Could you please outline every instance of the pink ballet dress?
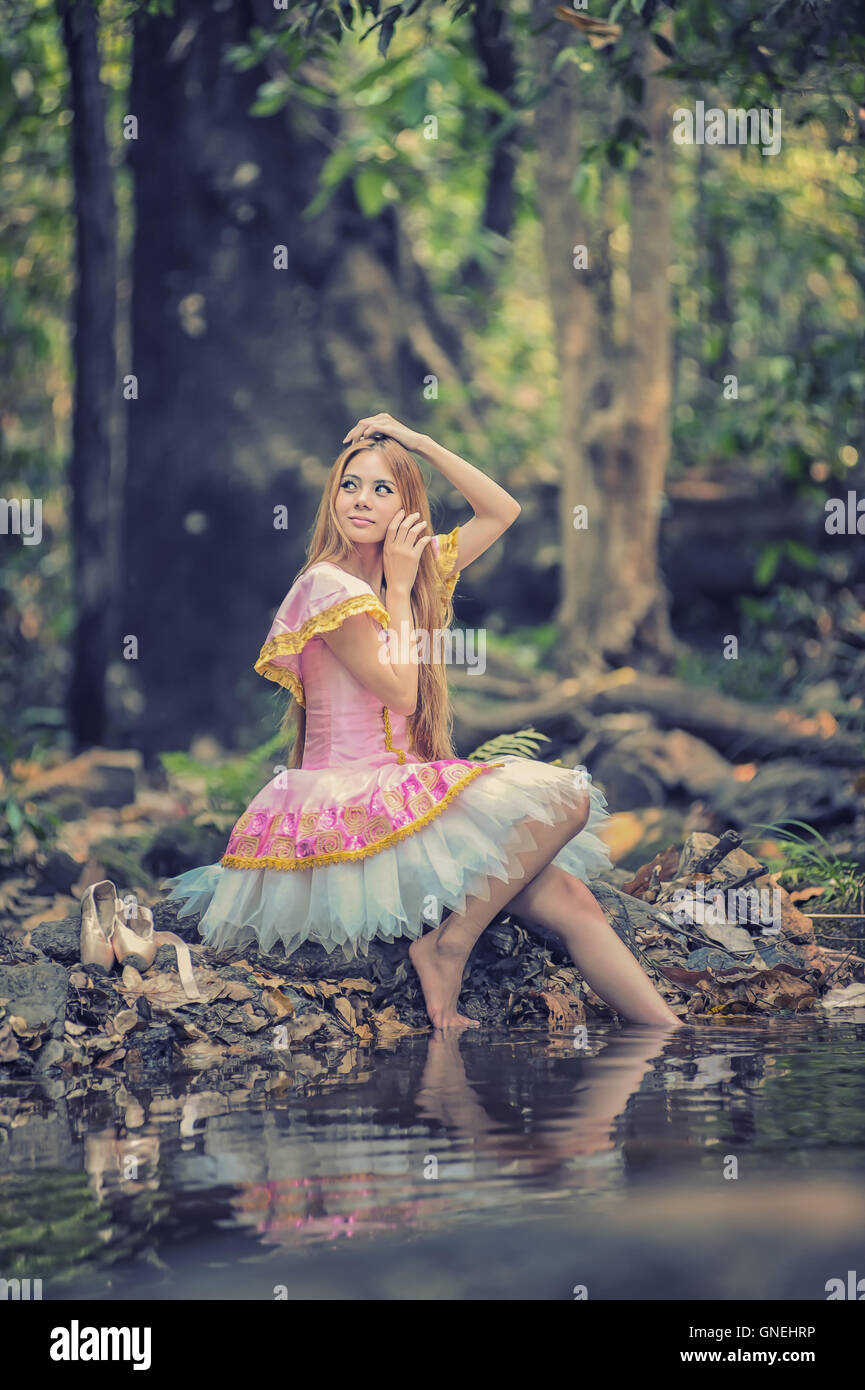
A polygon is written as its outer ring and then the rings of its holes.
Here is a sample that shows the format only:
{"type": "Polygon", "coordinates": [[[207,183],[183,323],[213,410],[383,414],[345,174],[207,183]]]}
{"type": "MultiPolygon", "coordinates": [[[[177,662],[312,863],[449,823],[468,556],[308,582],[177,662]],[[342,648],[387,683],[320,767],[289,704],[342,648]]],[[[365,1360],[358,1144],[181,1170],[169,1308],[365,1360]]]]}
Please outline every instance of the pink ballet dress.
{"type": "MultiPolygon", "coordinates": [[[[201,912],[199,930],[205,942],[217,949],[256,940],[265,952],[281,941],[288,955],[306,940],[320,943],[329,952],[341,947],[346,960],[368,952],[369,940],[421,936],[424,924],[439,925],[446,910],[463,912],[468,897],[490,898],[492,879],[519,880],[525,871],[517,855],[537,846],[528,822],[560,822],[588,789],[591,811],[586,825],[551,861],[584,882],[611,865],[609,851],[595,831],[609,816],[605,797],[588,775],[512,754],[487,762],[454,757],[424,762],[411,746],[406,717],[388,710],[334,655],[320,634],[336,629],[349,616],[366,612],[386,630],[389,617],[373,587],[330,562],[316,562],[298,577],[279,607],[255,666],[257,673],[286,687],[307,711],[302,767],[281,771],[259,791],[236,822],[220,862],[188,870],[166,881],[169,899],[187,899],[178,916],[201,912]]],[[[460,572],[454,570],[458,528],[432,542],[440,574],[451,594],[460,572]]]]}

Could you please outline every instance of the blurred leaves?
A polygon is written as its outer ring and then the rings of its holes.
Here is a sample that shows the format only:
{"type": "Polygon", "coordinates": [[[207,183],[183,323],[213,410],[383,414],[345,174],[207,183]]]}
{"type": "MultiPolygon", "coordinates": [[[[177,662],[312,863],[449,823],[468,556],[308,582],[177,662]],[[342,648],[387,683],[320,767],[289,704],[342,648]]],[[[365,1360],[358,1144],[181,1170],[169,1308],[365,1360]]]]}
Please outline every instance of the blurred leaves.
{"type": "MultiPolygon", "coordinates": [[[[800,0],[680,0],[679,5],[619,0],[593,7],[592,21],[619,27],[615,41],[594,49],[570,27],[555,62],[555,79],[588,85],[597,102],[599,131],[587,134],[574,169],[574,192],[580,212],[603,223],[612,248],[624,246],[630,233],[627,174],[644,153],[638,49],[648,30],[676,102],[783,107],[783,148],[775,158],[750,148],[680,149],[673,165],[674,265],[673,473],[744,463],[757,478],[780,479],[802,498],[859,481],[863,467],[861,322],[865,308],[865,146],[855,113],[865,91],[858,7],[800,0]],[[724,379],[736,375],[738,396],[725,399],[724,379]]],[[[319,192],[305,212],[310,229],[337,189],[350,181],[364,217],[396,209],[435,299],[469,340],[474,368],[469,379],[441,383],[435,420],[448,445],[521,493],[553,496],[561,464],[558,454],[559,386],[534,173],[546,151],[531,146],[537,92],[529,8],[508,9],[505,20],[520,67],[508,98],[490,88],[474,43],[472,6],[439,0],[383,5],[378,0],[298,0],[225,50],[225,61],[256,76],[255,114],[316,125],[335,107],[341,122],[323,165],[319,192]],[[486,230],[484,216],[492,154],[515,128],[522,146],[514,183],[515,221],[508,238],[486,230]],[[464,272],[474,261],[495,274],[495,293],[476,295],[464,272]]],[[[18,732],[36,751],[56,745],[74,623],[66,467],[73,385],[67,310],[73,287],[68,84],[54,5],[9,5],[0,39],[0,448],[5,494],[43,497],[43,545],[26,546],[8,537],[0,601],[0,691],[18,732]]],[[[128,103],[131,48],[127,8],[109,0],[99,11],[118,168],[127,154],[117,132],[128,103]]],[[[754,557],[757,583],[770,586],[796,566],[804,582],[818,573],[806,547],[769,540],[754,557]]],[[[552,544],[557,527],[551,510],[525,508],[522,520],[541,546],[552,544]]],[[[249,770],[210,772],[215,799],[231,805],[249,770]]],[[[614,284],[620,306],[629,301],[625,253],[613,250],[614,284]]],[[[120,198],[122,241],[128,247],[132,231],[128,198],[120,198]]],[[[168,0],[149,12],[173,13],[168,0]]]]}
{"type": "Polygon", "coordinates": [[[283,736],[278,733],[248,754],[228,760],[218,765],[203,762],[182,751],[160,753],[160,760],[167,774],[181,782],[186,778],[204,788],[209,807],[214,811],[230,811],[241,803],[247,804],[261,787],[262,767],[276,758],[278,765],[272,769],[272,776],[278,775],[278,767],[283,765],[288,752],[283,736]]]}

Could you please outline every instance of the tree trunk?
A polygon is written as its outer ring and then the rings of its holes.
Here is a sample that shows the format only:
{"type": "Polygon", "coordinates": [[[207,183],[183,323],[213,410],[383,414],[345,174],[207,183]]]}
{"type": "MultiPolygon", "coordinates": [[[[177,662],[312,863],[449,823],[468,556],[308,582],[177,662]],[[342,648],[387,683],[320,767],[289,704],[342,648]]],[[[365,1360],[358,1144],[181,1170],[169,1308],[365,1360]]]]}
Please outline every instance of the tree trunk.
{"type": "MultiPolygon", "coordinates": [[[[601,338],[611,327],[601,322],[598,300],[609,302],[609,271],[602,213],[578,202],[572,189],[584,148],[598,131],[596,91],[607,84],[588,80],[568,63],[553,72],[553,62],[563,46],[571,43],[571,31],[559,24],[536,35],[535,64],[538,81],[547,85],[536,106],[534,123],[537,190],[549,300],[554,326],[561,385],[560,443],[561,483],[559,506],[561,556],[560,604],[555,617],[562,633],[560,653],[573,668],[596,663],[599,656],[591,613],[604,575],[596,570],[603,492],[590,465],[585,436],[587,422],[602,402],[606,385],[601,338]],[[579,507],[586,507],[589,529],[575,529],[575,515],[579,507]],[[578,247],[586,247],[587,266],[577,269],[578,247]]],[[[549,21],[549,8],[537,0],[532,8],[534,28],[549,21]]]]}
{"type": "MultiPolygon", "coordinates": [[[[538,185],[552,313],[554,317],[562,383],[561,597],[557,617],[561,632],[557,661],[562,674],[611,661],[667,667],[676,647],[668,621],[668,602],[657,562],[659,517],[670,444],[671,349],[669,284],[670,224],[668,85],[654,75],[662,59],[643,35],[645,88],[639,116],[648,132],[647,146],[631,176],[629,341],[620,344],[610,321],[613,309],[608,232],[601,212],[591,218],[577,207],[571,188],[586,143],[610,133],[620,90],[600,73],[575,73],[574,64],[562,64],[537,109],[538,185]],[[589,270],[571,268],[570,247],[581,242],[589,248],[589,270]],[[585,529],[575,528],[575,507],[586,507],[585,529]]],[[[536,50],[538,75],[550,79],[556,53],[572,42],[572,31],[560,24],[538,35],[536,50]]],[[[547,16],[546,7],[536,0],[534,18],[539,25],[547,16]]],[[[599,174],[606,187],[615,175],[604,165],[599,174]]]]}
{"type": "Polygon", "coordinates": [[[137,670],[142,706],[133,735],[147,758],[159,750],[185,747],[197,733],[211,733],[230,746],[238,743],[238,709],[259,710],[263,725],[249,736],[264,737],[274,728],[273,700],[252,668],[274,611],[303,562],[309,529],[325,478],[347,429],[360,415],[386,409],[422,427],[424,375],[459,377],[458,336],[446,329],[392,207],[373,220],[362,216],[348,180],[314,219],[301,214],[317,193],[320,168],[341,137],[337,109],[290,104],[275,115],[250,116],[260,82],[273,75],[261,67],[239,72],[225,62],[225,48],[247,39],[250,26],[272,27],[281,17],[261,4],[213,7],[208,0],[176,0],[173,15],[136,15],[130,110],[139,121],[138,139],[131,143],[136,229],[133,257],[132,351],[140,398],[130,402],[125,542],[126,578],[125,633],[137,639],[137,670]],[[287,270],[275,269],[274,248],[287,247],[287,270]],[[287,508],[288,529],[275,529],[274,508],[287,508]]]}
{"type": "Polygon", "coordinates": [[[105,677],[114,630],[116,579],[116,502],[112,464],[112,435],[117,383],[115,341],[117,226],[110,153],[106,133],[106,92],[100,81],[98,16],[92,0],[59,0],[63,39],[68,58],[73,119],[71,142],[74,189],[76,286],[73,312],[75,385],[71,459],[69,470],[76,626],[72,647],[72,670],[67,697],[76,750],[104,741],[106,719],[105,677]]]}
{"type": "MultiPolygon", "coordinates": [[[[703,349],[704,359],[710,364],[711,386],[720,395],[724,376],[734,370],[731,343],[733,314],[732,303],[730,258],[728,244],[732,237],[732,229],[725,219],[726,197],[717,162],[712,157],[709,146],[703,144],[698,147],[697,170],[697,227],[700,245],[704,250],[702,270],[703,286],[703,301],[706,307],[706,342],[703,349]]],[[[709,96],[705,106],[721,105],[721,97],[716,100],[709,96]]]]}
{"type": "MultiPolygon", "coordinates": [[[[516,100],[518,76],[517,56],[508,28],[506,11],[494,0],[475,0],[471,15],[474,44],[477,55],[484,68],[487,86],[510,102],[516,100]]],[[[494,233],[504,243],[510,238],[515,222],[517,198],[515,180],[519,149],[519,126],[514,125],[498,140],[492,150],[486,181],[486,189],[481,231],[494,233]]],[[[471,311],[474,322],[481,327],[489,311],[488,298],[497,294],[497,278],[491,265],[473,254],[462,268],[461,278],[464,289],[472,292],[471,311]]],[[[502,119],[498,112],[488,110],[484,118],[487,131],[492,132],[502,119]]]]}
{"type": "Polygon", "coordinates": [[[600,473],[603,498],[605,582],[601,595],[598,630],[606,656],[659,669],[669,669],[676,649],[668,618],[669,598],[658,567],[658,536],[665,477],[670,454],[671,350],[671,299],[668,272],[671,259],[671,222],[669,84],[656,75],[664,60],[644,30],[641,36],[644,84],[641,118],[650,139],[631,175],[630,270],[631,338],[618,379],[618,395],[600,473]]]}

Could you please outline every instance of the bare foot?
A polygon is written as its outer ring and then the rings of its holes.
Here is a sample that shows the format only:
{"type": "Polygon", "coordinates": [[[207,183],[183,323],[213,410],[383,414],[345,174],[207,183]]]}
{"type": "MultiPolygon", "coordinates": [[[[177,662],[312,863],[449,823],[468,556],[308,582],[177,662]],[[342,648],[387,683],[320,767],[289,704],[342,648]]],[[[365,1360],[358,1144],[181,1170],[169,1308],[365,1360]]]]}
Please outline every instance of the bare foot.
{"type": "Polygon", "coordinates": [[[460,1014],[457,1007],[465,961],[463,955],[445,951],[438,944],[438,929],[416,940],[409,946],[409,955],[420,979],[428,1015],[434,1028],[439,1029],[451,1028],[480,1027],[479,1022],[460,1014]]]}
{"type": "Polygon", "coordinates": [[[670,1012],[668,1013],[661,1012],[656,1018],[628,1019],[626,1022],[663,1029],[667,1031],[674,1031],[684,1029],[690,1025],[670,1012]]]}

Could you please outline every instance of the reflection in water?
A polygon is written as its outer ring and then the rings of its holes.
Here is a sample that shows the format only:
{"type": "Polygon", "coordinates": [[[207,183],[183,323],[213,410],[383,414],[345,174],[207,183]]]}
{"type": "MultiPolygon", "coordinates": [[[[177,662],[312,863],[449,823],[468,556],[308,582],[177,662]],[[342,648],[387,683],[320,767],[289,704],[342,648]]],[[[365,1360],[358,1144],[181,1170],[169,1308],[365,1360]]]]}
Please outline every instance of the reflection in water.
{"type": "MultiPolygon", "coordinates": [[[[451,1253],[473,1249],[479,1233],[561,1209],[588,1232],[590,1216],[613,1211],[651,1244],[671,1229],[656,1194],[667,1194],[680,1218],[684,1251],[717,1201],[737,1200],[755,1179],[804,1176],[813,1182],[860,1172],[865,1154],[865,1018],[843,1022],[773,1021],[762,1026],[674,1033],[639,1026],[591,1029],[585,1050],[571,1036],[533,1032],[431,1035],[338,1056],[295,1054],[282,1072],[256,1068],[135,1084],[109,1074],[66,1082],[21,1083],[0,1089],[0,1277],[42,1277],[46,1297],[102,1297],[154,1285],[150,1296],[195,1296],[187,1280],[209,1270],[219,1297],[272,1296],[258,1273],[245,1294],[243,1276],[265,1260],[363,1238],[365,1249],[446,1235],[451,1253]],[[640,1192],[656,1193],[646,1227],[640,1192]],[[174,1265],[181,1256],[188,1267],[181,1287],[174,1265]],[[729,1183],[731,1157],[739,1171],[736,1184],[729,1183]]],[[[758,1205],[750,1230],[772,1221],[771,1197],[758,1205]]]]}

